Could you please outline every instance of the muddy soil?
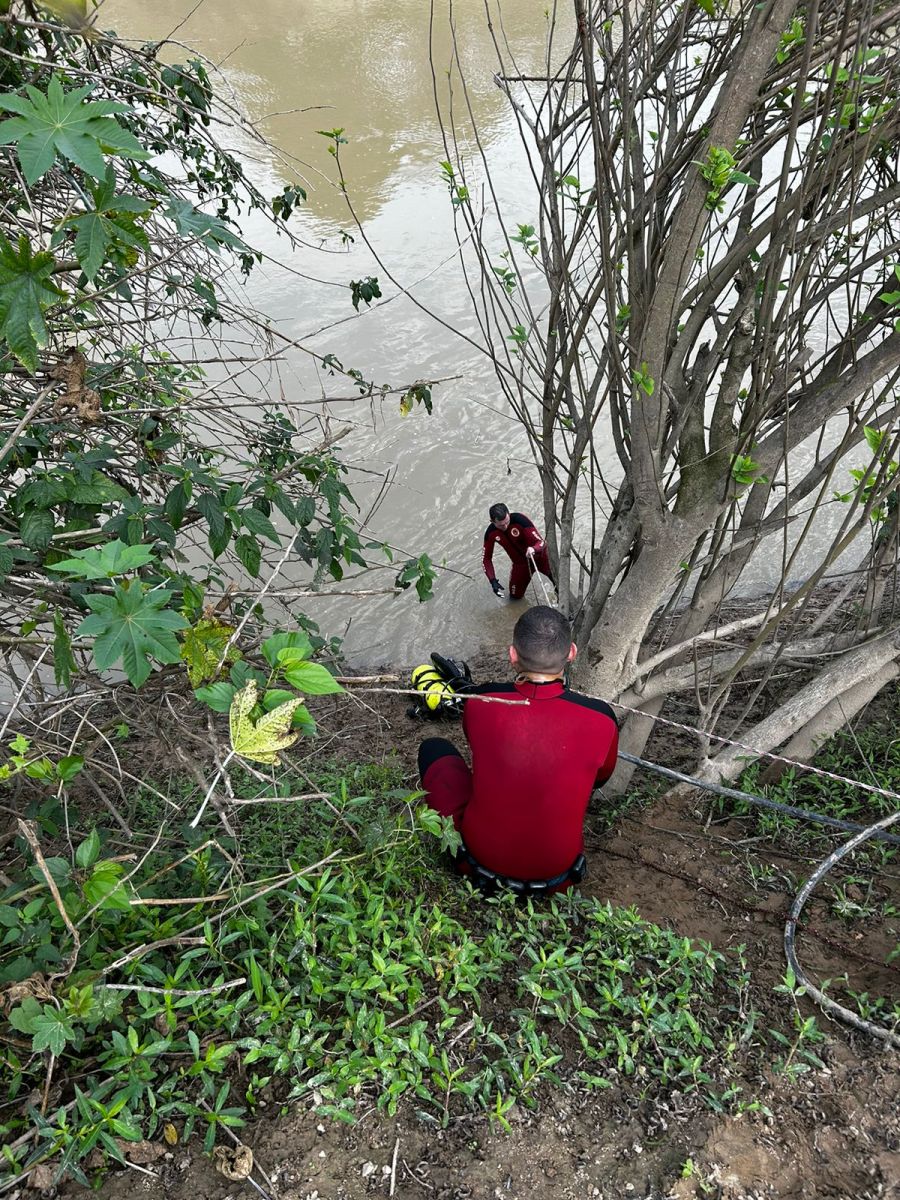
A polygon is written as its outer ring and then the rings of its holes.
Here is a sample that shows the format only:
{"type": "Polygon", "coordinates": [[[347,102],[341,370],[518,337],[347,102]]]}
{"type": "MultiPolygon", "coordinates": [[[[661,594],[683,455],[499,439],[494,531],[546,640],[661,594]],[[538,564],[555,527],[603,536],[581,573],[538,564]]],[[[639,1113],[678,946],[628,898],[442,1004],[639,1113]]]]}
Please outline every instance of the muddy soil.
{"type": "MultiPolygon", "coordinates": [[[[774,1072],[743,1080],[745,1098],[761,1100],[769,1111],[720,1116],[675,1093],[653,1103],[616,1089],[587,1096],[559,1089],[543,1093],[537,1113],[514,1109],[510,1133],[491,1128],[485,1117],[467,1116],[443,1131],[407,1112],[392,1120],[370,1107],[353,1127],[321,1119],[310,1109],[261,1120],[244,1132],[272,1200],[356,1200],[377,1196],[430,1200],[526,1200],[547,1195],[561,1200],[717,1197],[732,1200],[760,1198],[858,1200],[900,1196],[899,1054],[842,1027],[811,1007],[830,1040],[819,1051],[826,1066],[791,1080],[774,1072]]],[[[581,888],[589,894],[636,907],[642,916],[723,950],[744,945],[757,1007],[779,1013],[783,1027],[785,999],[771,991],[784,975],[783,922],[797,886],[809,871],[809,856],[750,837],[743,822],[708,823],[709,810],[697,793],[677,802],[661,799],[632,809],[612,822],[601,798],[593,803],[586,831],[591,873],[581,888]]],[[[809,921],[797,939],[801,961],[815,980],[847,975],[853,990],[895,998],[900,997],[900,964],[884,961],[898,939],[897,920],[841,921],[826,898],[812,900],[809,921]]],[[[416,722],[406,717],[404,696],[354,690],[353,707],[323,698],[316,713],[323,737],[315,750],[356,762],[400,759],[414,781],[416,744],[424,734],[441,733],[463,746],[459,725],[416,722]]],[[[107,1200],[237,1200],[257,1194],[248,1183],[224,1179],[195,1145],[163,1152],[144,1175],[132,1170],[110,1176],[100,1194],[107,1200]]],[[[480,664],[480,676],[507,676],[499,657],[480,664]]],[[[900,909],[899,881],[887,877],[882,886],[900,909]]],[[[657,745],[657,752],[671,756],[676,746],[657,745]]]]}

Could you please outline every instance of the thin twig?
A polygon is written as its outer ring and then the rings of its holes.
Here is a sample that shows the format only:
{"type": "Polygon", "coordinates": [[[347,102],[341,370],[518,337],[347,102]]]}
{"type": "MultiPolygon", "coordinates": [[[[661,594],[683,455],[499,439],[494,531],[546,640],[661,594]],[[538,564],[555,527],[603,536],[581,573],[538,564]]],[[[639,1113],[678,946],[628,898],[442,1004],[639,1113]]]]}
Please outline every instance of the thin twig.
{"type": "Polygon", "coordinates": [[[111,990],[136,991],[171,996],[178,996],[182,997],[210,995],[237,987],[246,983],[246,977],[242,977],[206,988],[196,989],[181,989],[149,986],[139,982],[126,984],[104,983],[104,987],[111,990]]]}
{"type": "Polygon", "coordinates": [[[32,850],[39,869],[47,884],[61,917],[73,940],[73,948],[66,967],[63,971],[57,972],[50,978],[68,975],[74,967],[81,945],[80,936],[67,912],[57,885],[48,867],[39,843],[35,823],[18,818],[17,823],[19,828],[32,850]]]}
{"type": "Polygon", "coordinates": [[[395,1141],[391,1168],[389,1196],[393,1197],[395,1193],[396,1183],[396,1174],[398,1155],[400,1141],[399,1136],[395,1141]]]}

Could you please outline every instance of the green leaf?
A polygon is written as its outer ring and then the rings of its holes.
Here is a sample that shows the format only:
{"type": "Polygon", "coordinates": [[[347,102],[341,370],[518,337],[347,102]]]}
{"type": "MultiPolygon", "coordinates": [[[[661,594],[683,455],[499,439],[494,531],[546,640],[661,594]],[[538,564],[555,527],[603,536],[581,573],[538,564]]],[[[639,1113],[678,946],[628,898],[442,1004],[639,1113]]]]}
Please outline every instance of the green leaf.
{"type": "Polygon", "coordinates": [[[23,543],[32,550],[44,550],[49,546],[54,530],[54,519],[51,511],[38,509],[28,509],[21,518],[19,530],[23,543]]]}
{"type": "Polygon", "coordinates": [[[893,292],[888,292],[880,294],[879,298],[885,303],[889,305],[895,305],[900,304],[900,291],[895,291],[893,292]]]}
{"type": "Polygon", "coordinates": [[[269,519],[257,509],[250,507],[240,511],[239,515],[243,524],[251,533],[267,538],[275,544],[280,546],[282,540],[269,519]]]}
{"type": "Polygon", "coordinates": [[[100,839],[96,827],[85,840],[80,843],[76,850],[75,856],[77,866],[84,871],[93,867],[99,857],[100,847],[100,839]]]}
{"type": "Polygon", "coordinates": [[[0,583],[13,571],[14,560],[12,552],[5,545],[0,545],[0,583]]]}
{"type": "Polygon", "coordinates": [[[25,996],[20,1005],[12,1009],[8,1018],[9,1024],[18,1031],[29,1035],[34,1032],[34,1023],[41,1015],[41,1006],[34,996],[25,996]]]}
{"type": "Polygon", "coordinates": [[[54,634],[53,653],[54,678],[57,685],[68,689],[73,675],[77,672],[77,664],[72,651],[72,643],[61,610],[57,608],[54,612],[53,623],[54,634]]]}
{"type": "Polygon", "coordinates": [[[261,547],[256,537],[248,534],[241,534],[235,538],[234,549],[240,561],[251,576],[255,578],[258,577],[261,560],[261,547]]]}
{"type": "Polygon", "coordinates": [[[876,455],[881,448],[885,436],[884,432],[868,426],[864,426],[864,437],[871,451],[876,455]]]}
{"type": "Polygon", "coordinates": [[[317,663],[305,662],[296,662],[284,671],[284,677],[293,686],[299,690],[311,695],[320,695],[343,692],[344,688],[339,684],[325,667],[317,663]]]}
{"type": "Polygon", "coordinates": [[[107,223],[99,213],[88,213],[75,218],[70,222],[76,229],[74,248],[75,255],[85,275],[89,280],[93,280],[106,258],[107,251],[113,239],[107,223]]]}
{"type": "Polygon", "coordinates": [[[59,300],[64,293],[50,281],[55,263],[54,255],[43,251],[33,254],[29,240],[24,236],[20,237],[17,248],[0,235],[0,333],[6,340],[11,351],[28,370],[36,372],[38,368],[37,350],[46,344],[48,335],[42,312],[59,300]]]}
{"type": "Polygon", "coordinates": [[[308,636],[302,631],[274,633],[262,643],[261,650],[270,667],[275,668],[281,660],[280,652],[287,649],[297,652],[295,656],[299,659],[308,658],[312,652],[312,647],[308,636]]]}
{"type": "Polygon", "coordinates": [[[129,588],[117,584],[113,595],[88,594],[83,598],[93,612],[78,626],[77,636],[94,636],[93,656],[97,667],[102,670],[109,669],[120,661],[130,682],[139,688],[151,674],[151,659],[164,663],[174,663],[180,660],[180,646],[173,632],[186,628],[187,622],[181,614],[166,607],[174,596],[168,590],[149,591],[142,585],[135,583],[129,588]]]}
{"type": "Polygon", "coordinates": [[[135,159],[145,159],[150,156],[130,131],[119,125],[113,114],[131,112],[130,106],[119,102],[86,100],[95,85],[87,85],[65,93],[56,74],[51,77],[46,94],[31,85],[25,87],[29,100],[14,94],[0,95],[0,109],[19,114],[0,124],[0,146],[14,143],[26,182],[33,185],[52,167],[58,154],[98,180],[103,178],[107,168],[104,152],[135,159]]]}
{"type": "Polygon", "coordinates": [[[196,689],[194,694],[196,698],[214,711],[223,713],[229,711],[237,689],[233,684],[225,682],[217,682],[196,689]]]}
{"type": "Polygon", "coordinates": [[[154,562],[156,558],[151,548],[143,544],[127,545],[118,538],[104,545],[74,552],[71,558],[47,566],[48,570],[63,572],[83,578],[93,580],[113,578],[154,562]]]}
{"type": "Polygon", "coordinates": [[[79,755],[66,755],[56,763],[56,775],[64,782],[69,782],[79,774],[83,768],[84,764],[83,756],[79,755]]]}
{"type": "Polygon", "coordinates": [[[174,222],[178,233],[185,237],[200,237],[205,243],[213,248],[224,245],[236,250],[247,251],[246,244],[227,227],[223,222],[200,211],[187,201],[171,197],[165,211],[165,216],[174,222]]]}
{"type": "Polygon", "coordinates": [[[294,713],[302,704],[302,699],[298,697],[280,705],[254,723],[249,715],[257,704],[257,684],[251,679],[235,696],[230,711],[230,734],[232,748],[236,754],[251,761],[274,765],[279,765],[278,751],[289,748],[297,740],[298,734],[291,731],[291,723],[294,713]]]}
{"type": "Polygon", "coordinates": [[[109,860],[103,860],[95,865],[92,875],[83,885],[83,891],[86,899],[91,906],[99,905],[108,910],[130,911],[131,907],[127,890],[120,882],[123,871],[122,864],[109,860]]]}
{"type": "Polygon", "coordinates": [[[32,1023],[33,1036],[32,1043],[32,1051],[37,1052],[47,1049],[57,1058],[63,1051],[67,1042],[75,1040],[75,1031],[64,1015],[51,1005],[44,1005],[40,1016],[35,1017],[32,1023]]]}
{"type": "Polygon", "coordinates": [[[70,475],[66,481],[66,498],[77,504],[97,505],[131,499],[130,493],[124,488],[101,472],[95,470],[90,473],[90,478],[86,481],[70,475]]]}

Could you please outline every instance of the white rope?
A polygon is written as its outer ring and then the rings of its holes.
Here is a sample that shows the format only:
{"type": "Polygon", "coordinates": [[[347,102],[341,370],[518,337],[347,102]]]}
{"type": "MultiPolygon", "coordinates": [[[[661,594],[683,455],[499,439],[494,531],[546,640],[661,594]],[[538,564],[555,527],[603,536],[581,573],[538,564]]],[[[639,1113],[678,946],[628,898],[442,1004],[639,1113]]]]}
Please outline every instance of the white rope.
{"type": "MultiPolygon", "coordinates": [[[[788,764],[808,772],[896,801],[900,801],[900,793],[884,788],[847,777],[825,769],[771,752],[764,751],[746,743],[735,740],[682,723],[670,720],[615,701],[607,701],[613,708],[644,717],[661,724],[695,734],[699,737],[749,751],[754,756],[788,764]]],[[[710,764],[715,765],[714,758],[710,764]]]]}
{"type": "Polygon", "coordinates": [[[537,579],[543,594],[544,600],[547,606],[555,608],[556,604],[551,600],[548,591],[544,582],[543,575],[536,567],[532,556],[526,555],[527,560],[531,569],[533,579],[537,579]]]}

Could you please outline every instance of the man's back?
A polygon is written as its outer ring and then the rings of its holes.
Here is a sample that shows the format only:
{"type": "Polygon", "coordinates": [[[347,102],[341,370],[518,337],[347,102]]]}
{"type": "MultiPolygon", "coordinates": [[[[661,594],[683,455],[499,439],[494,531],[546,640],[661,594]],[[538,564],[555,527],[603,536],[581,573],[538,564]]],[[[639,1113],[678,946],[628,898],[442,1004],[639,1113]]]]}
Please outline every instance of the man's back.
{"type": "Polygon", "coordinates": [[[607,704],[570,692],[559,680],[545,683],[488,684],[476,689],[477,694],[521,702],[514,705],[471,700],[465,706],[464,729],[473,754],[473,793],[462,819],[461,833],[472,856],[489,869],[517,879],[546,879],[566,871],[583,849],[582,830],[584,816],[593,786],[607,779],[615,766],[618,736],[614,714],[607,704]]]}

